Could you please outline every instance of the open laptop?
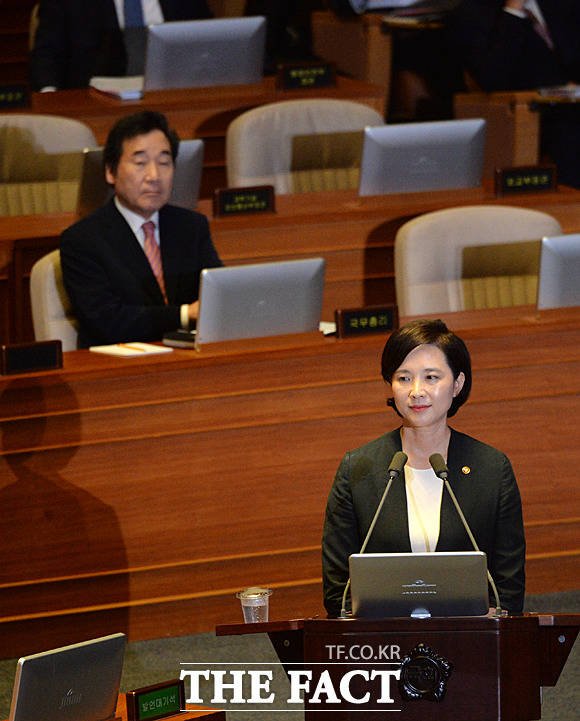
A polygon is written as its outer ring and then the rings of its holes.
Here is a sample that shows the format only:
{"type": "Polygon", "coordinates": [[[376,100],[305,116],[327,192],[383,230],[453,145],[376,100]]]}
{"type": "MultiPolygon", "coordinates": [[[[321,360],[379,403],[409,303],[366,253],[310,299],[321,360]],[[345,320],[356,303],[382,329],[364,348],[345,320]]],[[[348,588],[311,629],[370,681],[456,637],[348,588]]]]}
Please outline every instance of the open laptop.
{"type": "Polygon", "coordinates": [[[558,236],[544,237],[541,242],[541,249],[538,283],[537,310],[573,306],[580,306],[580,233],[571,233],[558,236]]]}
{"type": "MultiPolygon", "coordinates": [[[[194,210],[198,204],[203,164],[204,143],[199,139],[180,140],[178,155],[176,160],[172,192],[169,202],[174,205],[194,210]]],[[[80,216],[84,216],[105,204],[113,196],[113,188],[105,181],[103,161],[103,147],[87,148],[83,151],[83,162],[77,204],[77,212],[80,216]]]]}
{"type": "Polygon", "coordinates": [[[486,123],[483,118],[451,120],[384,125],[365,128],[364,134],[359,186],[359,196],[455,189],[481,186],[482,181],[486,123]]]}
{"type": "Polygon", "coordinates": [[[126,642],[125,634],[118,633],[88,641],[24,657],[18,660],[9,718],[9,721],[107,721],[115,716],[126,642]]]}
{"type": "Polygon", "coordinates": [[[300,333],[319,330],[324,286],[325,262],[323,258],[266,263],[207,269],[201,271],[200,294],[200,306],[196,329],[196,347],[208,343],[276,335],[300,333]]]}
{"type": "Polygon", "coordinates": [[[485,615],[489,609],[486,553],[474,552],[399,553],[384,553],[352,554],[349,559],[353,616],[361,618],[485,615]]]}
{"type": "Polygon", "coordinates": [[[262,16],[242,17],[170,22],[148,26],[147,46],[143,84],[144,91],[181,88],[258,83],[263,79],[266,31],[266,19],[262,16]]]}

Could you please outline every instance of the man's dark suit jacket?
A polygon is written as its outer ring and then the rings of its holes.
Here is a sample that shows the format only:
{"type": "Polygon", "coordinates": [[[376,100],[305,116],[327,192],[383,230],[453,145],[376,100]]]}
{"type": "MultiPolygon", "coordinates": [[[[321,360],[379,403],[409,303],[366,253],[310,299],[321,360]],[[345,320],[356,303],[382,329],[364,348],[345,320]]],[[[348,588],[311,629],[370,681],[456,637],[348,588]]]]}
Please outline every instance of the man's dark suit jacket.
{"type": "MultiPolygon", "coordinates": [[[[39,9],[39,23],[30,64],[30,78],[33,91],[48,86],[54,86],[60,89],[87,87],[90,79],[93,75],[120,76],[125,74],[127,62],[123,34],[119,27],[114,0],[97,0],[86,2],[79,0],[42,0],[39,9]]],[[[159,0],[165,21],[200,19],[212,17],[205,0],[159,0]]]]}
{"type": "MultiPolygon", "coordinates": [[[[464,434],[452,430],[448,453],[449,481],[480,549],[487,554],[488,567],[496,584],[503,609],[519,613],[523,609],[525,577],[524,572],[525,546],[520,495],[510,463],[504,454],[464,434]]],[[[387,470],[395,452],[401,450],[400,428],[346,454],[340,464],[328,500],[322,541],[324,601],[328,614],[335,616],[340,613],[342,596],[348,577],[348,557],[359,552],[387,483],[387,470]]],[[[411,552],[404,474],[393,482],[365,552],[411,552]]],[[[436,551],[463,551],[474,550],[448,493],[444,488],[441,507],[440,534],[436,551]]]]}
{"type": "Polygon", "coordinates": [[[165,332],[180,328],[180,305],[197,301],[199,293],[199,276],[202,269],[222,265],[211,239],[207,219],[201,214],[166,204],[159,212],[160,244],[168,304],[164,304],[162,294],[145,254],[127,223],[112,201],[81,220],[63,232],[60,245],[63,279],[75,313],[80,322],[79,347],[128,341],[159,341],[165,332]]]}
{"type": "Polygon", "coordinates": [[[505,0],[464,0],[460,5],[447,19],[448,30],[465,66],[484,90],[491,91],[532,89],[574,81],[580,81],[580,2],[576,0],[537,0],[555,46],[553,52],[534,30],[531,21],[503,11],[505,0]]]}

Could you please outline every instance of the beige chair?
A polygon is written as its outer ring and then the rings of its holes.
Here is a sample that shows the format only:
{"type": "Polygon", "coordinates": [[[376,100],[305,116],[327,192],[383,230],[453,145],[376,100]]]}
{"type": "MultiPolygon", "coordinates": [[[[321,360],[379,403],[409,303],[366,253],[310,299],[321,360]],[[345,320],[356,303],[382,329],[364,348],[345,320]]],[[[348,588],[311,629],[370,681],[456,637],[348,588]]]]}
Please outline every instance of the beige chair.
{"type": "Polygon", "coordinates": [[[514,207],[489,205],[452,208],[425,214],[405,223],[397,233],[395,241],[395,280],[397,301],[401,317],[481,308],[533,304],[536,300],[540,240],[543,236],[561,234],[561,227],[557,220],[543,212],[514,207]]]}
{"type": "Polygon", "coordinates": [[[381,125],[385,122],[379,112],[363,104],[335,99],[306,99],[267,104],[248,111],[237,117],[228,127],[226,138],[226,157],[228,184],[231,188],[267,184],[274,185],[276,193],[282,194],[310,190],[332,190],[357,187],[362,143],[362,131],[366,125],[381,125]],[[311,143],[318,138],[320,143],[311,143]]]}
{"type": "Polygon", "coordinates": [[[0,114],[0,215],[20,215],[75,210],[82,163],[82,149],[98,145],[91,129],[82,122],[64,117],[27,114],[0,114]]]}
{"type": "Polygon", "coordinates": [[[34,334],[37,341],[61,339],[63,351],[77,350],[78,323],[72,312],[72,308],[63,283],[59,249],[44,256],[33,265],[30,276],[30,289],[34,334]]]}

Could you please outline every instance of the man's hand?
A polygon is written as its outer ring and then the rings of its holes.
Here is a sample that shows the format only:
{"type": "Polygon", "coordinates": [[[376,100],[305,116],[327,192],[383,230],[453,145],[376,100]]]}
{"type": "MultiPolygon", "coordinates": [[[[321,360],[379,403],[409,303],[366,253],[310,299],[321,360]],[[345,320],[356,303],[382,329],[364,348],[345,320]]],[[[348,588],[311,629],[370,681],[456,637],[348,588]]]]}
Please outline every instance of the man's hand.
{"type": "Polygon", "coordinates": [[[198,316],[199,308],[199,301],[195,301],[195,302],[190,304],[188,307],[188,312],[189,320],[192,321],[196,320],[198,316]]]}

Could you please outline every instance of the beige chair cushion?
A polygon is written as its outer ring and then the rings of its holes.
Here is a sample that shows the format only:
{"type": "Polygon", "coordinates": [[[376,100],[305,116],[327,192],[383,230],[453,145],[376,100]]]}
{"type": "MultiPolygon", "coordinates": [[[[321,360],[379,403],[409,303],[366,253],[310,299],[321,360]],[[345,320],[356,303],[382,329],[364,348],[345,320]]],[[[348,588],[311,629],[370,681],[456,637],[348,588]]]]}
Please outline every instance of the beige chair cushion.
{"type": "Polygon", "coordinates": [[[398,231],[395,243],[395,279],[397,300],[400,315],[416,315],[469,309],[534,303],[537,280],[539,241],[543,236],[561,234],[561,226],[552,216],[538,211],[506,206],[467,206],[428,213],[405,223],[398,231]],[[518,243],[516,250],[507,248],[512,243],[518,243]]]}
{"type": "Polygon", "coordinates": [[[68,181],[49,181],[10,183],[0,184],[0,216],[12,216],[74,211],[77,204],[79,181],[70,180],[68,181]]]}
{"type": "Polygon", "coordinates": [[[368,125],[382,125],[384,121],[380,113],[365,105],[355,102],[330,99],[312,99],[280,102],[258,107],[240,115],[228,127],[226,139],[226,157],[229,187],[244,187],[271,183],[279,194],[314,188],[337,189],[336,183],[341,187],[351,187],[360,161],[360,139],[358,155],[353,163],[351,156],[353,144],[352,139],[345,141],[345,134],[360,132],[368,125]],[[322,152],[316,141],[310,146],[313,156],[304,168],[306,154],[304,150],[298,162],[295,157],[300,154],[295,141],[297,136],[312,136],[317,134],[338,138],[338,143],[334,143],[334,147],[342,150],[329,153],[322,152]],[[348,156],[347,173],[331,173],[316,174],[308,171],[325,169],[338,170],[336,159],[342,153],[348,156]],[[327,159],[322,168],[316,166],[316,158],[327,159]]]}
{"type": "Polygon", "coordinates": [[[64,287],[60,259],[60,251],[56,250],[44,256],[33,265],[30,277],[30,289],[34,334],[37,341],[61,339],[64,352],[77,349],[78,324],[73,314],[69,298],[64,287]]]}

